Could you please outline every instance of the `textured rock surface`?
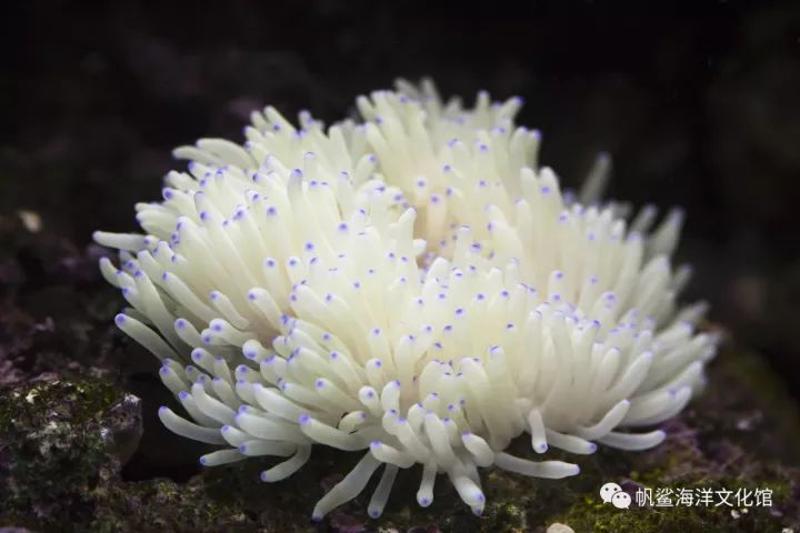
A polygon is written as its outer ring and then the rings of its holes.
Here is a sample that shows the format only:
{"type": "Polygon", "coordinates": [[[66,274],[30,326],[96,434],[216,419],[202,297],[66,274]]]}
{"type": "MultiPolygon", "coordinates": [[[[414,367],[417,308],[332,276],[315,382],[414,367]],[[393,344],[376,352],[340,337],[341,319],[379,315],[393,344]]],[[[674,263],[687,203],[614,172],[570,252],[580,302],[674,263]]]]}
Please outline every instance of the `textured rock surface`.
{"type": "MultiPolygon", "coordinates": [[[[3,379],[0,395],[0,526],[44,530],[140,531],[153,529],[187,531],[251,530],[274,531],[314,530],[308,516],[315,501],[351,468],[358,456],[325,449],[315,451],[312,462],[291,479],[271,486],[259,482],[256,475],[268,463],[257,460],[201,471],[195,462],[203,447],[170,434],[153,419],[157,405],[170,400],[153,375],[151,359],[114,332],[109,320],[116,303],[94,274],[94,249],[82,252],[46,235],[31,236],[16,220],[1,219],[8,231],[0,234],[7,244],[3,273],[17,272],[16,281],[6,284],[1,311],[0,361],[3,379]],[[24,280],[39,276],[35,290],[24,280]]],[[[419,472],[415,469],[400,475],[384,517],[379,522],[367,519],[365,495],[330,514],[322,527],[334,531],[406,530],[421,531],[543,531],[558,522],[578,531],[762,531],[800,528],[800,455],[800,415],[780,380],[760,358],[729,341],[711,367],[708,389],[681,417],[666,424],[670,436],[662,447],[641,454],[605,450],[579,460],[583,475],[563,481],[533,480],[497,471],[484,472],[483,482],[489,502],[483,517],[474,517],[445,482],[440,484],[433,506],[420,510],[414,499],[419,472]],[[638,488],[772,489],[774,502],[770,508],[688,507],[619,510],[599,499],[598,488],[607,481],[616,482],[633,495],[638,488]]],[[[527,454],[528,442],[514,442],[517,453],[527,454]]]]}

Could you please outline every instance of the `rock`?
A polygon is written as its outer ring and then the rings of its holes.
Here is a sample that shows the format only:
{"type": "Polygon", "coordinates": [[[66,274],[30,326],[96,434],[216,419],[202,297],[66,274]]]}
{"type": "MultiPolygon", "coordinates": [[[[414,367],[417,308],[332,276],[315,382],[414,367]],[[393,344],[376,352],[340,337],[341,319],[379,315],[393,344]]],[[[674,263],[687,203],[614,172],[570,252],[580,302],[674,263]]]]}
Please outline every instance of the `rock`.
{"type": "Polygon", "coordinates": [[[12,523],[37,529],[85,521],[91,517],[95,502],[94,491],[101,484],[118,476],[121,461],[108,444],[115,432],[116,422],[106,415],[120,402],[121,392],[106,383],[92,380],[72,381],[53,379],[0,392],[0,428],[2,456],[0,460],[0,509],[1,523],[12,523]]]}
{"type": "Polygon", "coordinates": [[[105,441],[110,453],[114,455],[121,465],[126,464],[138,447],[143,432],[141,406],[141,399],[131,394],[125,394],[122,399],[110,408],[104,418],[104,424],[101,430],[101,435],[105,441]]]}

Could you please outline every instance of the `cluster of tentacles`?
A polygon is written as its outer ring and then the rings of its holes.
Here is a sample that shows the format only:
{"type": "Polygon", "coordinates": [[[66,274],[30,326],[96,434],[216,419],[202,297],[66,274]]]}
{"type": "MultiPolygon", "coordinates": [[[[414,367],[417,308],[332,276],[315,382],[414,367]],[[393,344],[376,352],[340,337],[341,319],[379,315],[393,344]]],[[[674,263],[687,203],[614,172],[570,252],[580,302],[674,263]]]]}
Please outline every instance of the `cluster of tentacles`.
{"type": "Polygon", "coordinates": [[[365,454],[356,467],[315,505],[315,519],[359,494],[379,467],[384,469],[369,504],[370,516],[380,516],[399,468],[424,465],[417,500],[423,507],[433,502],[435,478],[445,473],[467,505],[479,514],[485,503],[477,468],[494,466],[529,476],[557,479],[579,473],[577,465],[558,461],[531,461],[504,452],[511,440],[527,432],[535,454],[545,454],[551,446],[577,454],[593,454],[598,444],[637,451],[660,444],[665,434],[654,426],[679,412],[703,383],[703,366],[714,354],[716,338],[694,330],[705,306],[676,307],[676,296],[689,278],[688,268],[672,269],[669,261],[683,221],[675,210],[652,232],[655,210],[647,207],[629,222],[618,205],[597,203],[609,165],[602,156],[576,199],[566,198],[553,171],[537,164],[539,133],[513,124],[519,98],[493,104],[483,92],[468,111],[455,99],[444,105],[429,82],[419,88],[400,81],[397,92],[382,91],[357,99],[360,117],[327,127],[304,112],[295,126],[270,107],[253,115],[244,146],[216,138],[175,150],[176,157],[191,160],[187,172],[169,172],[161,201],[135,205],[142,234],[95,233],[97,242],[119,250],[119,268],[104,258],[100,268],[108,281],[120,289],[129,306],[116,319],[117,326],[162,360],[161,378],[184,408],[182,416],[163,406],[159,417],[174,433],[221,447],[200,460],[209,467],[260,455],[283,458],[261,474],[264,481],[282,480],[303,466],[316,443],[365,454]]]}

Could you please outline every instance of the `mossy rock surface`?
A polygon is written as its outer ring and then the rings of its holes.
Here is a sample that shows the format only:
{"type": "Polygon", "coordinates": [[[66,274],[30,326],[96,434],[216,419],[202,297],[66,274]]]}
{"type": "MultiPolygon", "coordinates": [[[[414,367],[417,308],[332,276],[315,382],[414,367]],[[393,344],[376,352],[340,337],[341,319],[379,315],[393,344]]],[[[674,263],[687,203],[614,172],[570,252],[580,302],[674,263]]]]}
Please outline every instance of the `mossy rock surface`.
{"type": "MultiPolygon", "coordinates": [[[[262,484],[257,475],[269,462],[256,460],[189,473],[186,480],[176,481],[163,477],[131,481],[130,465],[141,464],[141,450],[123,471],[141,434],[141,402],[117,386],[97,378],[56,379],[7,387],[0,395],[0,526],[50,531],[348,531],[542,531],[555,522],[566,524],[576,531],[642,532],[653,531],[800,531],[800,472],[797,468],[800,421],[796,406],[778,380],[756,355],[728,346],[711,366],[708,389],[678,418],[665,424],[669,436],[664,444],[649,452],[633,453],[602,449],[594,455],[576,458],[583,472],[578,477],[556,481],[530,479],[496,470],[482,471],[488,502],[483,517],[473,516],[444,479],[440,479],[434,504],[423,510],[414,502],[419,468],[400,474],[384,517],[374,521],[365,515],[370,490],[330,514],[321,525],[308,520],[315,501],[350,469],[359,456],[321,448],[315,451],[312,462],[286,482],[262,484]],[[771,490],[772,506],[709,506],[637,507],[623,511],[601,501],[598,488],[612,480],[633,496],[642,487],[656,489],[771,490]]],[[[514,453],[531,456],[522,438],[512,444],[514,453]]],[[[187,451],[189,462],[194,462],[195,451],[187,451]]]]}

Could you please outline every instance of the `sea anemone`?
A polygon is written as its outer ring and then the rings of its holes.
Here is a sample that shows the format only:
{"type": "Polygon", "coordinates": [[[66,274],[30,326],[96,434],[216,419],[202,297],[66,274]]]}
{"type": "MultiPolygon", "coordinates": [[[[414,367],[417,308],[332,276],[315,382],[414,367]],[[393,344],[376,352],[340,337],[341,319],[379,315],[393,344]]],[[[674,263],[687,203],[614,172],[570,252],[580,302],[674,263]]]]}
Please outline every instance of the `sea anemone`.
{"type": "Polygon", "coordinates": [[[477,467],[496,467],[532,477],[561,478],[579,473],[578,465],[554,460],[537,462],[506,453],[510,441],[527,432],[536,455],[552,446],[575,454],[592,454],[599,444],[631,451],[656,447],[666,436],[654,426],[679,412],[702,385],[704,365],[715,353],[716,337],[695,331],[704,304],[677,309],[676,296],[689,278],[689,268],[672,269],[669,258],[678,239],[683,214],[675,210],[651,233],[656,210],[648,206],[629,224],[621,204],[598,203],[610,162],[602,155],[577,198],[562,194],[555,172],[537,164],[540,133],[513,125],[520,98],[496,104],[483,92],[471,111],[455,100],[444,104],[428,81],[418,87],[400,81],[396,92],[380,91],[356,100],[360,117],[328,127],[302,111],[297,128],[271,107],[253,114],[244,147],[222,139],[204,139],[173,154],[189,161],[188,173],[169,172],[162,202],[136,204],[137,219],[145,234],[94,233],[96,242],[119,250],[119,270],[106,258],[99,263],[104,277],[120,290],[130,306],[115,318],[117,326],[163,361],[159,376],[184,407],[184,417],[163,406],[158,417],[178,435],[222,447],[199,458],[208,467],[262,455],[286,458],[260,474],[268,483],[286,478],[307,463],[315,443],[365,454],[349,474],[314,506],[315,520],[358,495],[381,464],[384,470],[367,508],[373,518],[382,513],[398,470],[423,465],[417,500],[422,507],[432,504],[436,475],[446,474],[465,503],[479,514],[486,503],[477,467]]]}

